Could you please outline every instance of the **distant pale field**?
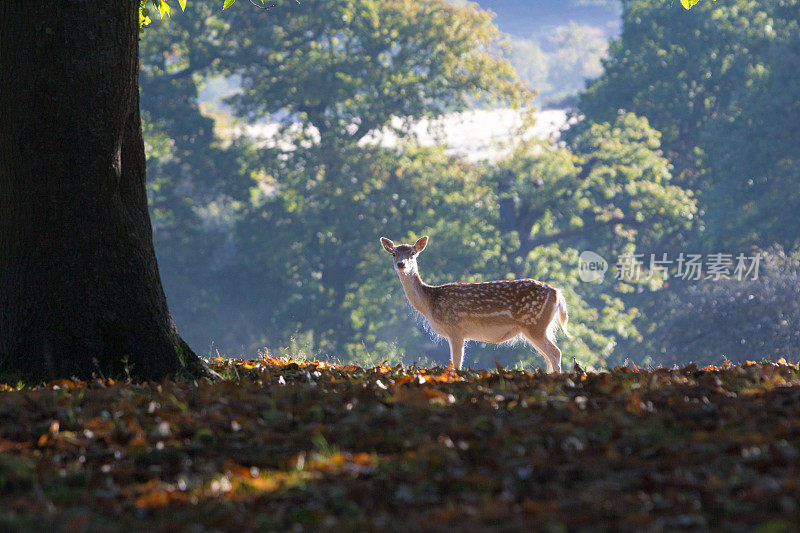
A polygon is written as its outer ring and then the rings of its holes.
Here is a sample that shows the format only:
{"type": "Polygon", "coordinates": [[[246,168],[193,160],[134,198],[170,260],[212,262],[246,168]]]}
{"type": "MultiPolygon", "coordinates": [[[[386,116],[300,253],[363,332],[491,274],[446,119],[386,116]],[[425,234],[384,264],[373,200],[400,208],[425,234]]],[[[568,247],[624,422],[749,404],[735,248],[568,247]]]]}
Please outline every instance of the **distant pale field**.
{"type": "MultiPolygon", "coordinates": [[[[411,124],[410,130],[422,146],[445,145],[448,153],[473,162],[482,161],[495,161],[507,155],[512,145],[511,140],[529,140],[535,137],[541,139],[557,139],[561,131],[567,123],[569,113],[564,109],[545,110],[535,113],[536,120],[533,126],[520,132],[525,112],[513,109],[496,109],[494,110],[474,110],[458,113],[453,113],[436,120],[422,119],[411,124]]],[[[272,147],[279,143],[278,134],[280,126],[278,123],[263,123],[235,127],[229,132],[235,136],[244,134],[257,142],[260,146],[272,147]]],[[[363,139],[364,144],[380,144],[387,147],[396,146],[399,139],[395,133],[388,128],[380,132],[373,132],[363,139]]],[[[285,149],[291,149],[291,144],[287,141],[279,144],[285,149]]],[[[312,130],[307,133],[313,138],[318,138],[316,130],[312,130]]],[[[396,119],[393,126],[398,127],[402,125],[402,119],[396,119]]],[[[292,134],[297,133],[298,128],[289,128],[292,134]]]]}

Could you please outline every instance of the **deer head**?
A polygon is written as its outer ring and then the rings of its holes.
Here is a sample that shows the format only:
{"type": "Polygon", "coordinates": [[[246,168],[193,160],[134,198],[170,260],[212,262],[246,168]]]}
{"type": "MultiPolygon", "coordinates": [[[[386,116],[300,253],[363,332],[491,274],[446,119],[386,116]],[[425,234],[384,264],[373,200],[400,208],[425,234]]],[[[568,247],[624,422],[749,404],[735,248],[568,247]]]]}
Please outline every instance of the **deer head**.
{"type": "Polygon", "coordinates": [[[400,276],[412,276],[418,273],[418,269],[416,260],[416,256],[425,249],[428,240],[428,236],[423,236],[412,245],[406,244],[395,245],[393,241],[383,237],[380,239],[381,243],[385,250],[393,256],[395,270],[397,271],[400,276]]]}

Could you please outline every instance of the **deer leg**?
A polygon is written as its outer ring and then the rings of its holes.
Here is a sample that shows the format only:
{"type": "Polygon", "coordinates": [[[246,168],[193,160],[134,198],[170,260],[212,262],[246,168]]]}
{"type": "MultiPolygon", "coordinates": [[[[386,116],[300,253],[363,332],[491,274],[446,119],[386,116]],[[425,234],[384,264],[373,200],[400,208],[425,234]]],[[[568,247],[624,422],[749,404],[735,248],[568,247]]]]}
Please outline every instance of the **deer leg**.
{"type": "Polygon", "coordinates": [[[560,349],[549,339],[545,337],[544,341],[547,350],[550,355],[551,360],[554,367],[554,371],[557,373],[561,373],[561,367],[562,353],[560,349]]]}
{"type": "Polygon", "coordinates": [[[464,344],[464,339],[456,337],[448,337],[448,340],[450,348],[450,361],[452,362],[454,369],[460,370],[462,365],[463,360],[464,344]]]}
{"type": "Polygon", "coordinates": [[[546,369],[548,373],[561,372],[561,352],[559,348],[548,339],[545,337],[537,337],[527,333],[522,333],[525,337],[544,357],[546,364],[546,369]]]}

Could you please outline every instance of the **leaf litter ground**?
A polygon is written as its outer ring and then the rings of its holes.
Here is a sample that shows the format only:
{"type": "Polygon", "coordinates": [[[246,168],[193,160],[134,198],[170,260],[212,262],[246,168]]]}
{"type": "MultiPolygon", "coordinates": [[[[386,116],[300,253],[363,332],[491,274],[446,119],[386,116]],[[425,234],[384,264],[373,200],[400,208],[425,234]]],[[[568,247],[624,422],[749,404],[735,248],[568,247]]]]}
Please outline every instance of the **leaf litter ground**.
{"type": "Polygon", "coordinates": [[[616,369],[600,373],[575,371],[558,375],[506,370],[459,371],[384,365],[374,368],[264,358],[258,361],[211,359],[208,364],[230,379],[209,383],[165,382],[138,384],[100,380],[85,382],[61,380],[36,388],[0,388],[0,529],[85,531],[372,530],[647,530],[790,531],[800,522],[800,368],[786,362],[675,369],[616,369]]]}

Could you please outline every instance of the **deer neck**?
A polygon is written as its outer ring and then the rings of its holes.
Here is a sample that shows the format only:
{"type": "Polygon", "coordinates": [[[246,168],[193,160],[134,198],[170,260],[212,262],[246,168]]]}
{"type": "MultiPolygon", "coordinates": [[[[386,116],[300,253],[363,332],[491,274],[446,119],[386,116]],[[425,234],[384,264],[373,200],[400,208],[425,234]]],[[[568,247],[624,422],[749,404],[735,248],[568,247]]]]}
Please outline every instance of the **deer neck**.
{"type": "Polygon", "coordinates": [[[402,284],[408,300],[415,309],[427,317],[430,315],[430,296],[427,290],[429,286],[422,281],[418,271],[415,271],[409,274],[399,274],[400,280],[402,284]]]}

